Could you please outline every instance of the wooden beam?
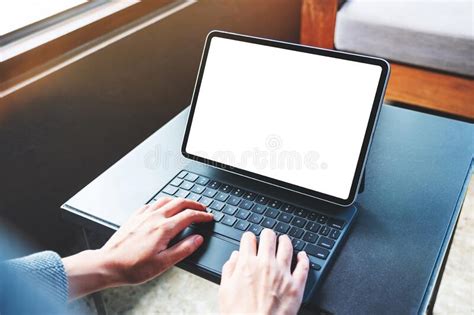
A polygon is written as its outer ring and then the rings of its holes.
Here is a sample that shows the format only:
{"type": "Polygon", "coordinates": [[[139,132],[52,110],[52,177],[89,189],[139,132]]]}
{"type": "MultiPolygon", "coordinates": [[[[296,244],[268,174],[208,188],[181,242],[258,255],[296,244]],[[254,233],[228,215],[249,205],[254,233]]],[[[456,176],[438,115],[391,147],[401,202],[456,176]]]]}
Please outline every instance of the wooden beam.
{"type": "Polygon", "coordinates": [[[300,43],[307,45],[332,49],[334,46],[334,37],[336,17],[338,6],[338,0],[303,0],[301,14],[301,20],[300,43]]]}
{"type": "Polygon", "coordinates": [[[391,63],[391,74],[386,93],[385,99],[389,101],[395,101],[422,107],[464,117],[474,119],[474,79],[449,74],[436,72],[424,69],[393,63],[391,63]]]}

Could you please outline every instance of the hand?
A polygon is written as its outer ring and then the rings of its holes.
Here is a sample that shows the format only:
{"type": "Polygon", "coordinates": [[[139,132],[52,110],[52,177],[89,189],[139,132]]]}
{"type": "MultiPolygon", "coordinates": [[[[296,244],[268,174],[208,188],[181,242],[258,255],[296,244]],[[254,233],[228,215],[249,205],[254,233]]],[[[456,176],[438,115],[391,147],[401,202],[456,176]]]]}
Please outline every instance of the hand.
{"type": "Polygon", "coordinates": [[[261,234],[257,254],[257,243],[255,235],[249,232],[243,234],[239,251],[234,251],[229,259],[223,267],[221,285],[219,291],[219,301],[221,313],[226,314],[242,313],[265,314],[296,314],[301,304],[310,263],[305,252],[299,252],[297,256],[297,265],[291,274],[291,264],[293,249],[290,239],[285,234],[279,237],[277,249],[275,232],[265,228],[261,234]]]}
{"type": "Polygon", "coordinates": [[[195,223],[212,221],[213,215],[204,211],[207,207],[194,201],[182,199],[163,198],[154,203],[140,208],[129,219],[109,240],[101,249],[83,252],[63,259],[70,286],[70,298],[74,298],[109,287],[141,283],[151,279],[165,271],[194,252],[203,242],[203,237],[199,235],[191,235],[172,246],[168,247],[170,241],[190,224],[195,223]]]}

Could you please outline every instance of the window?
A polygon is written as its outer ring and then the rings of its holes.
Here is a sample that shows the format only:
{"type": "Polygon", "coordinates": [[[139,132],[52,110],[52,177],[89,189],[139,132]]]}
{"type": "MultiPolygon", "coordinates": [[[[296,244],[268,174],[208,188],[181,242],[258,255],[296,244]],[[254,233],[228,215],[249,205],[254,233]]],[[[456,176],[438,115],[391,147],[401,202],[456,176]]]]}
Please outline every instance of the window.
{"type": "Polygon", "coordinates": [[[49,42],[105,17],[137,3],[137,1],[115,1],[97,0],[93,1],[77,0],[16,0],[14,1],[5,1],[0,4],[0,11],[2,15],[0,22],[0,44],[1,48],[0,61],[4,62],[30,50],[49,42]]]}
{"type": "Polygon", "coordinates": [[[67,10],[88,2],[84,0],[51,0],[47,1],[35,0],[16,0],[14,1],[5,1],[0,4],[0,11],[3,12],[2,19],[0,26],[0,36],[4,36],[32,24],[40,21],[67,10]]]}
{"type": "Polygon", "coordinates": [[[14,0],[10,1],[0,1],[0,97],[10,93],[4,91],[24,82],[47,67],[51,68],[62,59],[69,58],[74,54],[79,54],[82,48],[95,44],[109,35],[150,16],[170,14],[195,2],[188,0],[122,0],[118,1],[102,0],[87,1],[83,0],[14,0]]]}

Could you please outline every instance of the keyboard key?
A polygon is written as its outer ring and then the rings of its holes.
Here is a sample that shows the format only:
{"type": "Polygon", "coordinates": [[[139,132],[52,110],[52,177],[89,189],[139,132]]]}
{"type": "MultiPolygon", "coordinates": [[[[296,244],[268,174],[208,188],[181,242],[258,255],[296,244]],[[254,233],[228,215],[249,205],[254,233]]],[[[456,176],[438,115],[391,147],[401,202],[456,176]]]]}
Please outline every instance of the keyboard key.
{"type": "Polygon", "coordinates": [[[333,239],[337,240],[341,233],[339,230],[333,229],[332,229],[329,234],[329,237],[333,239]]]}
{"type": "Polygon", "coordinates": [[[293,217],[291,214],[285,213],[282,212],[278,217],[278,220],[284,222],[289,223],[293,217]]]}
{"type": "Polygon", "coordinates": [[[241,200],[239,197],[234,196],[230,196],[230,197],[227,201],[227,203],[235,206],[239,204],[241,200]]]}
{"type": "Polygon", "coordinates": [[[196,193],[198,194],[202,194],[202,193],[205,189],[205,187],[200,185],[194,185],[194,186],[191,190],[196,193]]]}
{"type": "Polygon", "coordinates": [[[215,200],[216,199],[220,201],[225,202],[229,196],[228,194],[221,192],[220,192],[215,196],[215,200]]]}
{"type": "Polygon", "coordinates": [[[235,226],[235,228],[240,229],[238,230],[246,231],[247,229],[250,225],[251,224],[247,222],[242,220],[239,220],[235,226]]]}
{"type": "Polygon", "coordinates": [[[242,209],[239,209],[237,212],[236,217],[241,218],[239,219],[243,219],[245,220],[250,215],[250,211],[242,209]]]}
{"type": "Polygon", "coordinates": [[[257,236],[260,235],[260,234],[263,229],[264,228],[256,224],[252,224],[249,229],[249,231],[253,233],[257,236]]]}
{"type": "Polygon", "coordinates": [[[221,220],[224,216],[225,215],[220,212],[216,211],[212,211],[213,217],[214,217],[214,221],[218,222],[221,221],[221,220]]]}
{"type": "Polygon", "coordinates": [[[209,198],[213,198],[217,193],[217,191],[212,189],[206,188],[203,193],[203,195],[209,197],[209,198]]]}
{"type": "Polygon", "coordinates": [[[325,224],[327,222],[328,218],[328,217],[324,215],[320,215],[317,221],[317,222],[321,224],[325,224]]]}
{"type": "Polygon", "coordinates": [[[306,226],[306,230],[308,230],[314,233],[317,233],[319,230],[321,226],[320,224],[312,222],[308,222],[306,226]]]}
{"type": "Polygon", "coordinates": [[[187,181],[188,180],[192,182],[196,181],[196,180],[199,176],[195,174],[191,173],[189,173],[184,177],[187,181]]]}
{"type": "Polygon", "coordinates": [[[306,220],[299,217],[294,217],[291,223],[292,223],[292,225],[296,226],[301,228],[304,227],[307,221],[306,220]]]}
{"type": "Polygon", "coordinates": [[[237,219],[233,217],[226,215],[225,215],[221,222],[226,225],[231,226],[237,221],[237,219]]]}
{"type": "Polygon", "coordinates": [[[204,186],[208,184],[209,180],[208,178],[201,176],[200,175],[196,181],[195,180],[196,184],[202,185],[204,186]]]}
{"type": "Polygon", "coordinates": [[[260,204],[265,205],[268,203],[269,199],[266,197],[262,195],[258,195],[260,196],[257,196],[255,202],[256,202],[260,204]]]}
{"type": "Polygon", "coordinates": [[[181,189],[177,189],[179,190],[174,194],[176,197],[185,198],[189,195],[189,192],[185,190],[181,189]]]}
{"type": "Polygon", "coordinates": [[[319,232],[319,234],[324,236],[328,236],[329,232],[330,232],[330,228],[329,228],[326,225],[322,226],[322,227],[319,232]]]}
{"type": "Polygon", "coordinates": [[[317,261],[316,263],[316,259],[315,259],[310,256],[309,258],[310,268],[316,270],[320,270],[321,268],[321,267],[318,263],[317,261]]]}
{"type": "Polygon", "coordinates": [[[277,222],[273,219],[269,218],[264,218],[264,219],[261,224],[264,227],[271,229],[275,224],[277,222]]]}
{"type": "Polygon", "coordinates": [[[178,186],[181,185],[182,181],[183,183],[183,179],[177,178],[174,179],[169,183],[174,186],[178,186]]]}
{"type": "Polygon", "coordinates": [[[290,228],[290,225],[286,223],[281,222],[277,222],[279,223],[275,226],[275,231],[284,234],[286,234],[290,228]]]}
{"type": "Polygon", "coordinates": [[[301,218],[305,218],[308,214],[308,211],[304,209],[299,208],[294,211],[294,213],[295,215],[301,217],[301,218]]]}
{"type": "Polygon", "coordinates": [[[308,220],[313,221],[317,220],[318,216],[318,214],[314,212],[312,212],[310,211],[308,216],[308,220]]]}
{"type": "Polygon", "coordinates": [[[221,191],[225,193],[230,193],[233,188],[233,187],[227,184],[222,184],[222,186],[218,189],[221,191]]]}
{"type": "Polygon", "coordinates": [[[181,179],[185,177],[188,173],[187,171],[182,171],[176,176],[181,179]]]}
{"type": "Polygon", "coordinates": [[[239,188],[234,188],[231,193],[231,195],[238,197],[240,197],[244,194],[244,190],[243,190],[239,188]]]}
{"type": "Polygon", "coordinates": [[[303,235],[304,231],[300,228],[295,227],[291,227],[289,234],[291,236],[298,239],[303,235]]]}
{"type": "Polygon", "coordinates": [[[294,211],[294,207],[291,205],[287,204],[283,204],[282,208],[280,209],[283,211],[288,213],[292,213],[294,211]]]}
{"type": "Polygon", "coordinates": [[[253,208],[252,207],[252,211],[259,214],[263,214],[266,208],[265,206],[259,204],[255,204],[253,208]]]}
{"type": "Polygon", "coordinates": [[[220,186],[222,184],[217,181],[213,180],[208,183],[208,187],[212,188],[213,189],[218,189],[220,186]]]}
{"type": "Polygon", "coordinates": [[[252,213],[248,219],[249,221],[253,223],[258,224],[262,221],[263,217],[262,215],[254,213],[252,213]]]}
{"type": "Polygon", "coordinates": [[[161,192],[155,196],[152,201],[148,202],[151,203],[155,202],[161,198],[166,197],[170,197],[169,195],[162,192],[161,192]]]}
{"type": "Polygon", "coordinates": [[[265,213],[265,216],[272,218],[276,218],[279,214],[280,212],[278,210],[271,208],[267,207],[267,209],[265,213]]]}
{"type": "Polygon", "coordinates": [[[205,190],[203,189],[207,189],[203,186],[199,185],[194,185],[192,189],[191,190],[191,191],[196,193],[197,194],[203,194],[201,193],[205,190]]]}
{"type": "Polygon", "coordinates": [[[185,198],[188,199],[195,201],[197,201],[202,197],[199,195],[194,193],[191,193],[185,198]]]}
{"type": "Polygon", "coordinates": [[[303,240],[309,243],[315,243],[318,237],[318,235],[314,233],[308,231],[308,232],[305,233],[303,237],[303,240]]]}
{"type": "MultiPolygon", "coordinates": [[[[220,223],[214,223],[212,229],[214,233],[217,233],[235,240],[240,242],[243,233],[245,233],[243,231],[233,228],[235,227],[230,227],[226,225],[222,224],[225,219],[222,219],[220,223]]],[[[232,219],[237,220],[234,218],[230,217],[228,218],[232,219]]],[[[227,217],[229,216],[224,216],[227,217]]]]}
{"type": "Polygon", "coordinates": [[[194,184],[190,182],[185,180],[185,182],[184,180],[180,186],[182,188],[186,190],[190,190],[194,185],[194,184]]]}
{"type": "Polygon", "coordinates": [[[243,194],[242,198],[246,200],[252,201],[256,198],[256,194],[252,192],[248,192],[244,194],[243,194]]]}
{"type": "Polygon", "coordinates": [[[212,209],[219,211],[220,211],[224,208],[225,204],[225,203],[215,200],[214,200],[209,207],[212,209]]]}
{"type": "Polygon", "coordinates": [[[330,218],[332,219],[329,219],[327,224],[328,224],[329,227],[341,230],[343,229],[345,222],[342,220],[334,219],[330,218]]]}
{"type": "Polygon", "coordinates": [[[202,196],[200,200],[198,201],[202,204],[206,206],[209,206],[212,202],[213,200],[207,197],[203,196],[202,196]]]}
{"type": "Polygon", "coordinates": [[[296,238],[292,240],[293,249],[296,251],[301,251],[304,247],[306,244],[305,242],[299,239],[296,239],[296,238]]]}
{"type": "Polygon", "coordinates": [[[230,215],[235,215],[233,214],[237,211],[237,207],[236,207],[230,205],[226,205],[223,210],[223,212],[230,215]]]}
{"type": "Polygon", "coordinates": [[[281,207],[282,204],[283,203],[277,200],[269,200],[268,206],[273,208],[278,209],[281,207]]]}
{"type": "Polygon", "coordinates": [[[328,250],[315,245],[309,244],[307,244],[305,248],[305,250],[308,254],[309,255],[325,260],[328,256],[330,252],[328,250]]]}
{"type": "Polygon", "coordinates": [[[178,190],[179,189],[173,186],[168,185],[168,186],[163,189],[162,192],[163,192],[170,195],[174,195],[178,190]]]}
{"type": "Polygon", "coordinates": [[[317,244],[321,246],[322,247],[329,249],[332,249],[335,243],[335,241],[331,239],[324,237],[320,237],[317,244]]]}
{"type": "Polygon", "coordinates": [[[242,200],[239,205],[239,207],[243,208],[247,210],[251,209],[253,205],[253,202],[246,200],[242,200]]]}

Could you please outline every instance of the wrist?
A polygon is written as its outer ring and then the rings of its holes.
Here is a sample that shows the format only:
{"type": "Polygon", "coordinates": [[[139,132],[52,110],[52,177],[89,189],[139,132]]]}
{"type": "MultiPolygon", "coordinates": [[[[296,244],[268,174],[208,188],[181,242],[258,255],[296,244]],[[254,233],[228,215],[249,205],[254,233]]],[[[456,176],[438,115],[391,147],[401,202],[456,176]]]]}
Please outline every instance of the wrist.
{"type": "Polygon", "coordinates": [[[75,255],[63,258],[63,262],[68,279],[69,285],[69,298],[73,299],[101,290],[111,287],[121,285],[120,278],[113,265],[109,264],[108,255],[100,250],[86,250],[75,255]]]}
{"type": "Polygon", "coordinates": [[[111,254],[107,249],[102,248],[95,250],[93,254],[97,262],[97,267],[100,271],[100,276],[104,285],[104,288],[107,288],[119,286],[127,284],[124,278],[123,273],[123,267],[115,261],[117,260],[113,258],[111,254]]]}

